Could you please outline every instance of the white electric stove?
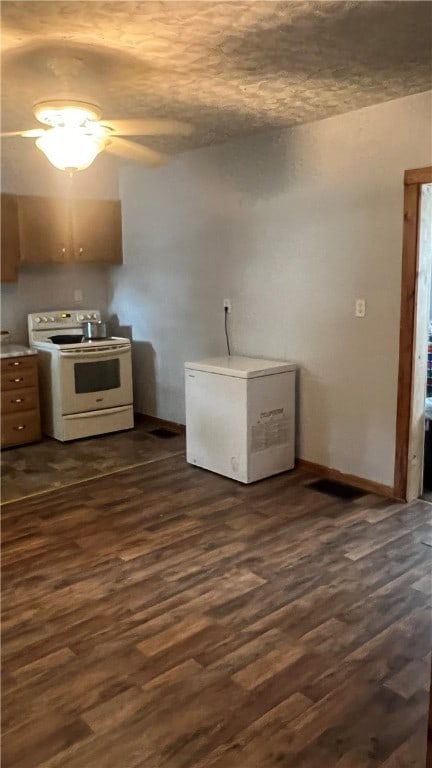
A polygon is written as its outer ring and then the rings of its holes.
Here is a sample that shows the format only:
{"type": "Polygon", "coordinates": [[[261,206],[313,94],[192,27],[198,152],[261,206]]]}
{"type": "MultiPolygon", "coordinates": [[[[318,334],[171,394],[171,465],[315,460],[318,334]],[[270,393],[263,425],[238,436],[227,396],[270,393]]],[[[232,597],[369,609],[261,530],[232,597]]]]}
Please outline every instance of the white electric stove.
{"type": "Polygon", "coordinates": [[[133,428],[133,406],[131,348],[130,339],[118,337],[86,341],[83,336],[82,323],[88,320],[100,321],[101,317],[98,310],[58,310],[28,315],[29,345],[38,351],[43,432],[61,441],[66,441],[121,430],[133,428]],[[59,336],[63,337],[60,344],[53,340],[59,336]]]}

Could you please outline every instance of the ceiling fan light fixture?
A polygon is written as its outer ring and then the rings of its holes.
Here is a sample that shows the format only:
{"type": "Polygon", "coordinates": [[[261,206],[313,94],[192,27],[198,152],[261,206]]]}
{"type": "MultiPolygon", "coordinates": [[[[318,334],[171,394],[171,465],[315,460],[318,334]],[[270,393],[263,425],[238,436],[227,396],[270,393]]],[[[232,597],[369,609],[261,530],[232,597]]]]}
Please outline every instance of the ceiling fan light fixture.
{"type": "Polygon", "coordinates": [[[2,137],[19,137],[36,139],[36,145],[56,168],[71,173],[88,168],[103,149],[126,160],[152,167],[156,167],[168,161],[169,156],[155,150],[140,142],[127,140],[124,136],[140,137],[145,136],[174,135],[189,136],[193,129],[189,124],[179,121],[154,118],[110,119],[101,121],[101,110],[99,106],[88,102],[62,99],[36,102],[33,106],[33,113],[37,120],[44,124],[45,128],[32,128],[22,131],[0,133],[2,137]]]}
{"type": "Polygon", "coordinates": [[[95,135],[76,128],[59,127],[46,131],[41,137],[36,140],[36,145],[46,156],[51,163],[60,170],[77,171],[89,167],[96,157],[104,148],[106,141],[103,135],[95,135]]]}
{"type": "Polygon", "coordinates": [[[84,102],[72,101],[56,101],[40,102],[34,105],[33,112],[38,121],[52,127],[74,127],[83,126],[89,121],[99,120],[101,113],[100,108],[96,105],[84,102]]]}

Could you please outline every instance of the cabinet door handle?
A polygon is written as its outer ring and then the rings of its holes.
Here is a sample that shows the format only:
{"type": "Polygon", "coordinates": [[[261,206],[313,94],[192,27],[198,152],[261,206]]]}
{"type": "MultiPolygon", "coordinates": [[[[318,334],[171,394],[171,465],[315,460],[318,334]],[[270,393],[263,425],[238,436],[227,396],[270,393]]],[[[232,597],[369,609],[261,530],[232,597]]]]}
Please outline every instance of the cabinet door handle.
{"type": "Polygon", "coordinates": [[[13,428],[15,429],[13,430],[20,431],[26,428],[26,425],[19,425],[13,428]]]}
{"type": "Polygon", "coordinates": [[[67,248],[63,247],[61,252],[63,253],[61,254],[65,254],[66,253],[66,249],[67,248]]]}
{"type": "Polygon", "coordinates": [[[83,253],[83,249],[81,246],[79,249],[79,253],[82,254],[83,253]]]}
{"type": "Polygon", "coordinates": [[[15,398],[17,399],[12,399],[11,402],[14,403],[20,403],[24,401],[24,399],[22,398],[15,398]]]}
{"type": "Polygon", "coordinates": [[[16,362],[9,363],[10,368],[11,367],[15,366],[19,366],[22,365],[22,362],[18,361],[14,361],[16,362]]]}
{"type": "Polygon", "coordinates": [[[23,377],[18,377],[20,378],[15,378],[10,380],[11,382],[15,382],[16,383],[20,382],[24,380],[23,377]]]}

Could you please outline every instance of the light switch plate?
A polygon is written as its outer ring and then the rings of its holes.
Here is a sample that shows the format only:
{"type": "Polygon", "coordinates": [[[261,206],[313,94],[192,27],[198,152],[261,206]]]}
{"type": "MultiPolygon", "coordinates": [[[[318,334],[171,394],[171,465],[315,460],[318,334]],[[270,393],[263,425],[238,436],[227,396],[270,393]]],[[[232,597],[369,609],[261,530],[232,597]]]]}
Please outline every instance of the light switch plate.
{"type": "Polygon", "coordinates": [[[366,304],[365,299],[356,299],[355,306],[355,317],[361,318],[365,317],[366,311],[366,304]]]}
{"type": "Polygon", "coordinates": [[[76,302],[81,302],[83,299],[83,293],[82,289],[74,289],[73,294],[73,300],[76,302]]]}

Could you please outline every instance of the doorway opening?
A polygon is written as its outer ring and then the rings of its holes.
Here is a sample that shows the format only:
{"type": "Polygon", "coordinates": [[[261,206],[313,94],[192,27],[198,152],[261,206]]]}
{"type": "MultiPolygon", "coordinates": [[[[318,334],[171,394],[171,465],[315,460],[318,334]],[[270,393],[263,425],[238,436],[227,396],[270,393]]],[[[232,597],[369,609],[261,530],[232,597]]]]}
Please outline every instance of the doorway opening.
{"type": "MultiPolygon", "coordinates": [[[[431,288],[432,280],[432,183],[421,185],[420,207],[419,240],[419,257],[420,269],[424,269],[426,282],[424,299],[428,310],[427,325],[427,347],[424,420],[425,429],[424,436],[423,469],[421,481],[422,497],[428,501],[432,502],[432,292],[431,288]]],[[[421,320],[421,307],[418,307],[417,312],[420,322],[419,331],[420,335],[419,344],[423,343],[425,327],[421,320]]],[[[419,371],[419,376],[423,375],[424,371],[419,371]]],[[[419,391],[421,387],[421,378],[419,384],[419,391]]]]}
{"type": "Polygon", "coordinates": [[[429,419],[432,394],[432,367],[428,376],[428,365],[432,366],[432,335],[429,343],[429,335],[432,329],[431,287],[432,277],[432,167],[405,172],[404,215],[399,369],[395,473],[394,489],[396,497],[406,500],[412,500],[430,492],[432,501],[432,418],[429,419]]]}

